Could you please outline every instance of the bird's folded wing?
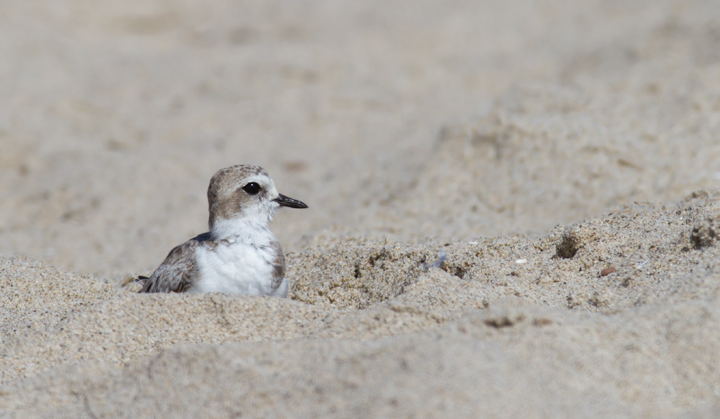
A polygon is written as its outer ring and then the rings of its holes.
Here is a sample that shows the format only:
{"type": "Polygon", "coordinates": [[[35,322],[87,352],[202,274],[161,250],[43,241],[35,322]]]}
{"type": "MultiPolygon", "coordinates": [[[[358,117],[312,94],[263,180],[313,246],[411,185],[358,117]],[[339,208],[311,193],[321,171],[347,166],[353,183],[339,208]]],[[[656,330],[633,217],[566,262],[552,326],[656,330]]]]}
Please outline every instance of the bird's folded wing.
{"type": "Polygon", "coordinates": [[[196,238],[188,241],[172,249],[164,261],[153,273],[150,278],[145,281],[140,293],[156,293],[183,292],[188,290],[197,278],[198,274],[198,269],[195,257],[195,249],[202,243],[196,238]]]}
{"type": "Polygon", "coordinates": [[[281,284],[284,278],[285,271],[286,267],[284,254],[279,242],[274,241],[269,245],[275,253],[275,258],[271,263],[273,267],[272,278],[272,288],[278,288],[281,284]]]}

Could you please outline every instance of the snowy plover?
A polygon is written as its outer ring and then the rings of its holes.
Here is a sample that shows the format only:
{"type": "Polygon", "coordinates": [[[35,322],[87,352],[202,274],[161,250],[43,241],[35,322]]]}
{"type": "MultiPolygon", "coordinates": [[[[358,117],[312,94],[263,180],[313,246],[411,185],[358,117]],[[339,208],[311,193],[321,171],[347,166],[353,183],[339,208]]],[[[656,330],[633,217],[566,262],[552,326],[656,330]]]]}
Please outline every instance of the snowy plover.
{"type": "Polygon", "coordinates": [[[218,171],[212,178],[208,189],[209,213],[209,232],[204,233],[172,249],[164,261],[149,278],[140,276],[143,286],[139,292],[188,292],[192,293],[219,292],[286,297],[289,289],[285,276],[285,259],[280,245],[268,227],[276,211],[282,206],[293,208],[308,208],[303,202],[285,196],[278,193],[271,178],[262,167],[247,165],[237,165],[218,171]]]}

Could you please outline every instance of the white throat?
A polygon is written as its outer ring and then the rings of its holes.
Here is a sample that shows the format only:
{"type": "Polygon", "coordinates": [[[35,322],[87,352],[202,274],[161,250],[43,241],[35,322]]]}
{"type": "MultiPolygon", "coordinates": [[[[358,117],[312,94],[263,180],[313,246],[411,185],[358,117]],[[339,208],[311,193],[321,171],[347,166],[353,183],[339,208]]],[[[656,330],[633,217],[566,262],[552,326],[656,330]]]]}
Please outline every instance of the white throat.
{"type": "MultiPolygon", "coordinates": [[[[245,242],[249,244],[255,244],[258,240],[263,241],[267,236],[274,241],[274,237],[269,230],[268,225],[272,220],[280,205],[272,200],[262,200],[256,204],[240,208],[235,217],[224,219],[214,219],[214,222],[209,226],[212,240],[234,239],[245,242]]],[[[277,192],[273,193],[277,196],[277,192]]]]}
{"type": "Polygon", "coordinates": [[[210,231],[211,239],[215,241],[222,240],[235,240],[250,244],[262,244],[275,239],[268,227],[269,224],[246,218],[241,219],[219,220],[214,223],[210,231]]]}

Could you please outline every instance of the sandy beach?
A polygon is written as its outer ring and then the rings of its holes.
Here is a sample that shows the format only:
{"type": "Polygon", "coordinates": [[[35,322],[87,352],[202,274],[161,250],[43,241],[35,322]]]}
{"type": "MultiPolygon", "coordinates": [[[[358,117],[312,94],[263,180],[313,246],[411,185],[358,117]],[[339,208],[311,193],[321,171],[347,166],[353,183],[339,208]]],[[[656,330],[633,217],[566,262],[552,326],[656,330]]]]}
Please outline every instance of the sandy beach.
{"type": "Polygon", "coordinates": [[[472,1],[364,1],[176,2],[164,0],[115,2],[10,0],[0,3],[0,213],[0,418],[274,417],[523,418],[711,418],[720,416],[720,5],[710,0],[472,1]],[[280,211],[270,227],[286,250],[290,291],[287,299],[218,294],[137,294],[136,276],[151,274],[172,247],[207,230],[206,186],[217,169],[245,162],[267,169],[280,192],[309,204],[307,211],[280,211]]]}

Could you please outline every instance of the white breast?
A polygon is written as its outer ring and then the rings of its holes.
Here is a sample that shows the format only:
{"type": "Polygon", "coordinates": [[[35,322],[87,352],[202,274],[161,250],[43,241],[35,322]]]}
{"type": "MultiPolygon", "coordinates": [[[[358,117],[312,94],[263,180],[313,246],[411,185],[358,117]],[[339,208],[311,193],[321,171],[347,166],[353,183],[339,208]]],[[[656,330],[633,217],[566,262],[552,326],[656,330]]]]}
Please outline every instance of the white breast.
{"type": "Polygon", "coordinates": [[[273,270],[272,261],[276,258],[273,250],[268,247],[260,247],[236,241],[231,243],[222,243],[213,248],[202,246],[196,248],[195,255],[200,277],[188,292],[195,293],[220,292],[253,295],[267,295],[285,297],[288,289],[287,282],[284,278],[279,288],[272,288],[273,276],[273,270]]]}

